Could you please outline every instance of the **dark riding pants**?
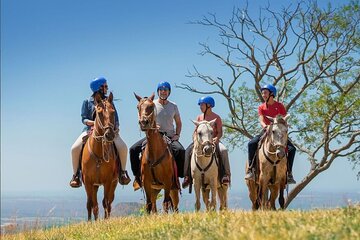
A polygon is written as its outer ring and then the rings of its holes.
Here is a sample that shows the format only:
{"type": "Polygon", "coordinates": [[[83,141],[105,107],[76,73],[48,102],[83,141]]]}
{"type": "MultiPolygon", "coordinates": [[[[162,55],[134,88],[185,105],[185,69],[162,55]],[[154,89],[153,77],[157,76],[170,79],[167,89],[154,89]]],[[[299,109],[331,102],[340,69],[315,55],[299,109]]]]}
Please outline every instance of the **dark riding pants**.
{"type": "MultiPolygon", "coordinates": [[[[254,159],[256,152],[258,148],[258,144],[262,135],[262,134],[256,136],[248,142],[248,155],[249,167],[252,168],[254,167],[255,163],[254,159]]],[[[292,169],[294,161],[296,150],[296,149],[289,139],[287,143],[288,151],[287,155],[288,165],[288,172],[292,172],[292,169]]]]}
{"type": "MultiPolygon", "coordinates": [[[[131,166],[132,171],[134,176],[139,177],[141,173],[140,170],[141,166],[140,155],[142,148],[143,145],[147,138],[143,138],[131,146],[129,150],[131,166]]],[[[185,150],[184,148],[179,141],[172,141],[170,145],[173,154],[176,162],[177,168],[178,177],[184,177],[183,169],[184,169],[185,154],[185,150]]]]}

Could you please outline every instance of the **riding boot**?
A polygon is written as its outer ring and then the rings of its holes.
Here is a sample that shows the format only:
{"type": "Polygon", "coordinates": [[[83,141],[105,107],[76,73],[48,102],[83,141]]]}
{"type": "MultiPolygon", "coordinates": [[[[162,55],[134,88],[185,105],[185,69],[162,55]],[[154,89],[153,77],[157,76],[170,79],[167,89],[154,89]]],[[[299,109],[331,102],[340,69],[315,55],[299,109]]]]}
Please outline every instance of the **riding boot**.
{"type": "Polygon", "coordinates": [[[254,170],[255,169],[254,164],[254,159],[250,159],[252,160],[249,159],[249,164],[245,177],[245,180],[250,180],[255,181],[255,177],[254,170]]]}
{"type": "Polygon", "coordinates": [[[76,174],[73,175],[71,180],[69,184],[70,184],[70,186],[74,188],[78,188],[82,186],[81,180],[80,177],[80,169],[78,169],[76,173],[76,174]]]}
{"type": "Polygon", "coordinates": [[[128,185],[131,180],[126,170],[122,170],[120,171],[119,172],[119,183],[122,185],[128,185]]]}
{"type": "Polygon", "coordinates": [[[141,187],[141,182],[140,177],[136,176],[135,177],[133,184],[134,191],[136,191],[140,189],[141,187]]]}

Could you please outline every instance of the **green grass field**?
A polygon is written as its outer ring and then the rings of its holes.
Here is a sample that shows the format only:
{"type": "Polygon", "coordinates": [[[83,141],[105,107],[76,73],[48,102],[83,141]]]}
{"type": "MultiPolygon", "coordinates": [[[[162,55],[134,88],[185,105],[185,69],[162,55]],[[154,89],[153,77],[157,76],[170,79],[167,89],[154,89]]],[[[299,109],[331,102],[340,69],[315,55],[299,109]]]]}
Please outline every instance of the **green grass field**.
{"type": "Polygon", "coordinates": [[[133,216],[118,218],[113,218],[109,220],[101,220],[97,222],[85,222],[43,230],[36,230],[10,235],[3,235],[0,239],[121,239],[189,239],[193,240],[200,239],[360,239],[360,205],[335,209],[323,210],[299,211],[260,211],[256,212],[236,210],[238,211],[188,213],[172,214],[167,215],[162,214],[147,216],[133,216]]]}

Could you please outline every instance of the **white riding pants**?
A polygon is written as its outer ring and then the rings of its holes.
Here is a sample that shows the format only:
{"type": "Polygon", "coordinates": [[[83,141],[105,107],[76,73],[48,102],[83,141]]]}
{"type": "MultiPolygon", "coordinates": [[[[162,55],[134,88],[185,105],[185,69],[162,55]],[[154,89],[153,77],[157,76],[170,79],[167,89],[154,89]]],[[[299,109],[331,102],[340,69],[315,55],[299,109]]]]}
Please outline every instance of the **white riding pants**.
{"type": "MultiPolygon", "coordinates": [[[[79,167],[80,160],[80,156],[83,143],[82,141],[83,137],[87,135],[87,132],[82,132],[79,137],[78,137],[74,143],[71,148],[71,153],[73,169],[73,174],[77,174],[76,173],[79,167]]],[[[127,154],[128,150],[127,146],[123,140],[121,138],[119,134],[116,134],[114,141],[116,148],[120,158],[122,171],[123,170],[124,172],[126,169],[127,154]]]]}

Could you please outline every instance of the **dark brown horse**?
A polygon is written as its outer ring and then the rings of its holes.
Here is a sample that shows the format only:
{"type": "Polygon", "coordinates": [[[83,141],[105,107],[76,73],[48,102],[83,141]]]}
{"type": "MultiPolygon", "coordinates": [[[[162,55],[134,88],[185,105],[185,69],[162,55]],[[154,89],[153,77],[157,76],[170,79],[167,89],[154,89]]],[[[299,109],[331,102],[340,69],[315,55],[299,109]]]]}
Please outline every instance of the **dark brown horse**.
{"type": "Polygon", "coordinates": [[[178,180],[175,174],[175,161],[173,156],[164,137],[160,132],[156,124],[156,110],[154,102],[153,103],[154,94],[148,98],[142,98],[134,93],[138,101],[139,101],[137,106],[138,110],[139,123],[141,130],[146,132],[147,143],[145,148],[142,153],[141,162],[141,173],[142,185],[145,191],[146,197],[146,209],[148,213],[152,212],[157,213],[156,200],[158,195],[162,188],[164,191],[163,211],[167,213],[170,207],[174,212],[178,212],[179,195],[178,184],[178,180]]]}
{"type": "MultiPolygon", "coordinates": [[[[283,117],[279,115],[274,118],[266,117],[273,123],[267,127],[266,136],[265,136],[257,153],[258,159],[257,159],[256,177],[256,181],[246,180],[249,191],[249,196],[252,202],[252,209],[256,210],[260,207],[264,209],[270,208],[274,210],[276,209],[275,204],[275,200],[279,195],[279,203],[281,208],[284,209],[284,191],[287,181],[286,175],[287,169],[287,164],[286,151],[288,135],[288,126],[286,122],[290,115],[283,117]],[[270,190],[270,198],[268,198],[268,190],[270,190]]],[[[247,171],[248,166],[247,164],[246,169],[247,171]]]]}
{"type": "Polygon", "coordinates": [[[115,121],[115,110],[112,103],[113,99],[112,92],[106,100],[101,99],[100,93],[94,96],[96,116],[94,124],[94,128],[85,145],[83,150],[82,161],[82,177],[85,187],[87,195],[87,200],[88,220],[91,220],[91,213],[92,211],[96,221],[98,218],[99,211],[97,199],[97,193],[99,186],[104,185],[104,197],[102,202],[104,209],[104,217],[105,219],[110,217],[111,209],[111,204],[114,199],[114,193],[117,185],[118,177],[118,170],[116,162],[115,150],[113,141],[116,133],[114,129],[115,121]]]}

